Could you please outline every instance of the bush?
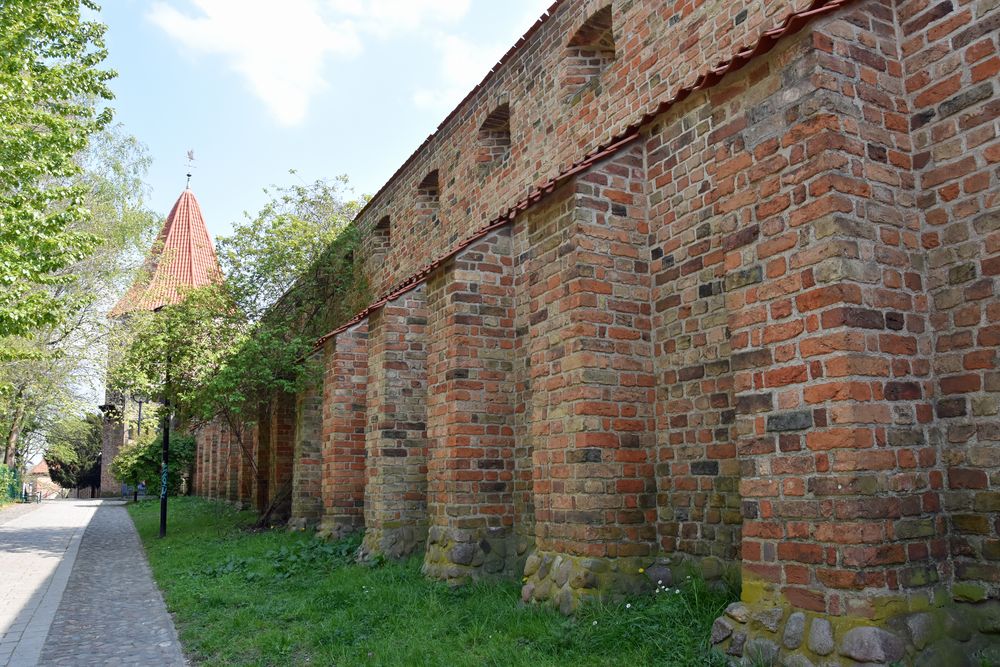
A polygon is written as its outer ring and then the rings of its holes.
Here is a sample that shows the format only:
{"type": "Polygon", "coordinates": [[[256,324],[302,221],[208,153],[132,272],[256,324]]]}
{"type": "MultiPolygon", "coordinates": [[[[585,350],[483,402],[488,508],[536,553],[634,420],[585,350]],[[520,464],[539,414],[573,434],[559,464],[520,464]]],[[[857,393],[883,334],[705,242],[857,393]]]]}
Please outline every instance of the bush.
{"type": "Polygon", "coordinates": [[[16,470],[9,468],[7,465],[0,463],[0,505],[17,500],[20,493],[20,480],[16,470]]]}
{"type": "MultiPolygon", "coordinates": [[[[160,495],[162,435],[143,437],[123,448],[111,463],[111,473],[120,481],[133,487],[144,481],[147,486],[147,494],[160,495]]],[[[181,487],[182,479],[189,477],[196,449],[194,436],[172,433],[170,439],[170,458],[168,466],[168,495],[177,495],[181,487]]]]}

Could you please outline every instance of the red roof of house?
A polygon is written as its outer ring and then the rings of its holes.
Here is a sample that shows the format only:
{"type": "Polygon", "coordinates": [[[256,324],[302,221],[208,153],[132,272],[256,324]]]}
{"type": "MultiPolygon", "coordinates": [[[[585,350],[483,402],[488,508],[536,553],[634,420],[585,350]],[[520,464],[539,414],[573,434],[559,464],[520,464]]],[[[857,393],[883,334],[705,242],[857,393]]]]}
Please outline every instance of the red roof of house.
{"type": "Polygon", "coordinates": [[[120,316],[136,310],[154,310],[160,306],[179,302],[183,289],[207,285],[221,280],[222,273],[197,200],[190,189],[185,189],[171,210],[161,231],[149,254],[143,274],[109,313],[110,317],[120,316]]]}
{"type": "Polygon", "coordinates": [[[29,474],[34,475],[41,475],[48,476],[50,471],[44,459],[30,469],[29,474]]]}

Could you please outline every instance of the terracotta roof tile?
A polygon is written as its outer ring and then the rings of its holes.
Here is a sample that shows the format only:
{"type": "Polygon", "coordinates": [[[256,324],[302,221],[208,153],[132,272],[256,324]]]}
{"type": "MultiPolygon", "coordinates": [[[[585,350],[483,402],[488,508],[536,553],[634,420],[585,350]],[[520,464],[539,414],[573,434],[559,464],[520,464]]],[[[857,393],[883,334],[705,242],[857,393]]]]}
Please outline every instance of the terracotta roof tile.
{"type": "Polygon", "coordinates": [[[186,189],[176,201],[147,258],[144,273],[109,313],[109,317],[116,317],[138,310],[153,310],[161,306],[179,302],[183,289],[211,284],[221,280],[222,273],[197,200],[190,189],[186,189]]]}

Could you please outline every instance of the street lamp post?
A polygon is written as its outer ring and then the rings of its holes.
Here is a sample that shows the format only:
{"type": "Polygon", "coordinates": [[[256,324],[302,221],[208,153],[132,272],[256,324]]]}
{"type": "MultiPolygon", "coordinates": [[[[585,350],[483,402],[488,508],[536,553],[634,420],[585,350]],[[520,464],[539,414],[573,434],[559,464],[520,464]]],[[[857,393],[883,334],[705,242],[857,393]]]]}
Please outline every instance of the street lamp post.
{"type": "MultiPolygon", "coordinates": [[[[132,393],[131,397],[133,401],[137,403],[138,407],[138,414],[136,422],[136,441],[142,438],[142,425],[143,417],[142,413],[144,403],[149,401],[144,394],[136,393],[132,393]]],[[[133,488],[133,501],[137,503],[138,497],[138,483],[133,488]]]]}

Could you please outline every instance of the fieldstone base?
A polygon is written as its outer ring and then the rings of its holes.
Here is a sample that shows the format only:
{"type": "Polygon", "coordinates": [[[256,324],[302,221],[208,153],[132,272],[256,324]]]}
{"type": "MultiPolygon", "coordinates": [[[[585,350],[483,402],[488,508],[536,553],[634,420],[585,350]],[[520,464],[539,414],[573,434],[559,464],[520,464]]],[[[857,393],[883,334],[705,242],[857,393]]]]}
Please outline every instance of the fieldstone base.
{"type": "Polygon", "coordinates": [[[349,517],[340,518],[336,517],[325,517],[320,520],[317,530],[317,536],[321,538],[336,541],[344,538],[354,533],[364,529],[363,525],[357,525],[356,521],[349,517]]]}
{"type": "Polygon", "coordinates": [[[455,584],[464,583],[471,579],[513,577],[518,560],[517,547],[511,528],[482,528],[466,529],[435,526],[429,529],[427,552],[422,570],[425,575],[455,584]]]}
{"type": "Polygon", "coordinates": [[[567,615],[576,610],[581,604],[598,599],[615,600],[636,596],[651,591],[650,581],[644,571],[649,558],[596,558],[572,556],[550,552],[536,551],[529,556],[525,563],[522,597],[524,602],[546,602],[554,605],[567,615]]]}
{"type": "Polygon", "coordinates": [[[316,528],[318,524],[318,520],[313,517],[297,517],[289,519],[287,524],[287,528],[292,531],[304,531],[304,530],[316,528]]]}
{"type": "Polygon", "coordinates": [[[368,561],[380,556],[392,559],[400,559],[423,549],[427,535],[427,527],[423,525],[407,525],[403,526],[385,526],[366,530],[363,540],[356,557],[358,561],[368,561]]]}
{"type": "Polygon", "coordinates": [[[711,639],[713,646],[730,657],[730,666],[826,667],[856,665],[912,665],[916,667],[978,667],[982,665],[1000,665],[1000,600],[974,604],[952,604],[894,616],[876,625],[867,620],[854,617],[833,617],[776,606],[750,606],[742,602],[732,603],[713,625],[711,639]]]}

